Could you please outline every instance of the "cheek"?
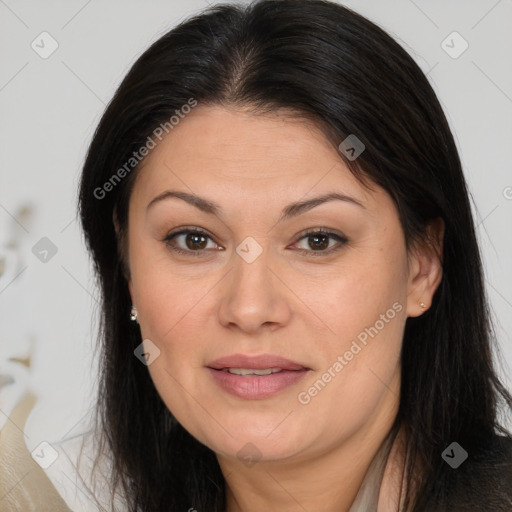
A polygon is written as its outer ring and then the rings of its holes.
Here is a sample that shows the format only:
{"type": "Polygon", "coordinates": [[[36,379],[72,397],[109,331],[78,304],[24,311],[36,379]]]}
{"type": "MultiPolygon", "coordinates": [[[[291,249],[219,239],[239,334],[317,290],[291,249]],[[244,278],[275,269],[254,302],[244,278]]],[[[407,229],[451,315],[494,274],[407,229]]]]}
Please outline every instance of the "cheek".
{"type": "MultiPolygon", "coordinates": [[[[382,327],[381,316],[384,315],[384,322],[390,318],[394,319],[399,310],[405,309],[405,302],[407,291],[406,259],[403,253],[399,251],[392,252],[381,249],[367,255],[354,253],[345,265],[341,265],[336,273],[331,275],[329,279],[325,279],[322,287],[311,286],[308,290],[308,295],[312,301],[312,307],[328,325],[334,337],[343,340],[353,339],[366,328],[372,326],[378,321],[378,327],[382,327]]],[[[386,323],[386,327],[390,325],[397,322],[386,323]]]]}
{"type": "Polygon", "coordinates": [[[324,354],[325,365],[303,389],[307,396],[303,395],[304,401],[310,400],[314,414],[329,421],[330,411],[337,409],[345,411],[344,417],[360,418],[369,415],[385,393],[390,393],[389,387],[398,367],[406,317],[405,306],[407,289],[406,260],[403,252],[379,251],[371,258],[357,258],[336,278],[329,280],[322,297],[316,293],[315,310],[329,328],[328,335],[317,340],[317,351],[324,354]],[[314,386],[310,394],[307,386],[314,386]]]}
{"type": "Polygon", "coordinates": [[[141,324],[144,330],[143,334],[149,337],[153,336],[155,339],[164,340],[175,324],[191,310],[201,294],[206,293],[208,284],[204,280],[192,279],[181,272],[178,266],[170,264],[170,257],[162,242],[142,236],[138,236],[134,232],[133,242],[130,248],[130,266],[133,292],[141,324]]]}
{"type": "Polygon", "coordinates": [[[134,247],[131,262],[133,290],[136,300],[142,338],[151,340],[160,349],[160,356],[148,367],[154,383],[169,409],[180,411],[187,402],[185,389],[189,391],[198,388],[197,375],[193,370],[202,367],[204,363],[205,345],[208,341],[209,323],[214,318],[211,305],[208,299],[218,279],[213,273],[199,275],[189,271],[184,273],[178,265],[171,265],[169,256],[152,242],[146,245],[152,249],[134,247]]]}

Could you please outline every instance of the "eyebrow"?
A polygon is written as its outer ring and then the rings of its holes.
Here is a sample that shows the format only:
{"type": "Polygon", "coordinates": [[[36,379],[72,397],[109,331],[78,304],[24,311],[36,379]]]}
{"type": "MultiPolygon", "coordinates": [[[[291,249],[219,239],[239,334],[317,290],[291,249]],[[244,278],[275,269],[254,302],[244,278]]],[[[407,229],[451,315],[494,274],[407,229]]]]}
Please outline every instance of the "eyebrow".
{"type": "MultiPolygon", "coordinates": [[[[312,209],[317,206],[333,200],[339,200],[351,204],[356,205],[364,209],[366,207],[358,200],[348,195],[333,192],[307,200],[293,203],[290,204],[283,209],[279,218],[278,222],[300,215],[312,209]]],[[[214,202],[193,194],[185,192],[173,190],[167,190],[160,194],[150,201],[145,210],[147,210],[157,203],[172,198],[178,198],[206,213],[220,217],[222,212],[222,208],[214,202]]]]}

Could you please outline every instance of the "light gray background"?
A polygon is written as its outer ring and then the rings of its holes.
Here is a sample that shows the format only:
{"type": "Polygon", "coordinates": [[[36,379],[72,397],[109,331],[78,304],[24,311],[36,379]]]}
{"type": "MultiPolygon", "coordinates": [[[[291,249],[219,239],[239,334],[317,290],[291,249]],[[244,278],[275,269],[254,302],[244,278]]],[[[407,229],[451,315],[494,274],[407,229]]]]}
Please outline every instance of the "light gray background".
{"type": "MultiPolygon", "coordinates": [[[[32,352],[32,372],[26,376],[26,385],[37,391],[40,401],[28,421],[27,444],[35,446],[42,440],[54,441],[75,428],[81,417],[88,417],[94,395],[97,292],[76,216],[76,188],[85,151],[105,106],[134,60],[157,38],[181,20],[209,5],[205,0],[111,1],[101,0],[46,1],[0,0],[0,141],[1,147],[0,194],[0,240],[3,252],[15,258],[5,247],[13,225],[18,226],[20,260],[0,280],[0,360],[13,356],[22,357],[32,352]],[[30,45],[45,30],[58,42],[58,48],[48,59],[42,59],[30,45]],[[57,246],[57,253],[44,264],[30,250],[43,237],[47,237],[57,246]],[[23,204],[33,207],[33,217],[22,219],[19,227],[12,218],[23,204]]],[[[454,131],[463,165],[476,206],[475,215],[484,256],[487,288],[497,323],[497,334],[502,350],[502,373],[510,390],[512,311],[512,143],[512,0],[428,0],[356,0],[343,3],[371,19],[398,39],[428,75],[454,131]],[[455,30],[470,44],[467,50],[454,60],[440,44],[455,30]]],[[[460,40],[446,40],[454,52],[461,48],[460,40]]]]}

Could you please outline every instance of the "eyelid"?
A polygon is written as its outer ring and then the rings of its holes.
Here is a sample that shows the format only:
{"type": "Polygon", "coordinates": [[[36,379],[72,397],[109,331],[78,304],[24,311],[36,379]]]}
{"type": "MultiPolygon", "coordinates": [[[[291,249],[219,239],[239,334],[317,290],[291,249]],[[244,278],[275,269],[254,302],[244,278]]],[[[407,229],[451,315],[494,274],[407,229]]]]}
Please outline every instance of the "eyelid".
{"type": "Polygon", "coordinates": [[[213,239],[213,236],[207,231],[201,228],[194,226],[181,226],[175,230],[170,232],[166,234],[162,241],[166,241],[178,235],[192,232],[194,233],[203,235],[213,239]]]}
{"type": "Polygon", "coordinates": [[[303,239],[316,234],[324,235],[337,241],[337,245],[325,250],[318,251],[303,249],[297,249],[299,252],[315,257],[327,256],[341,249],[350,240],[343,234],[336,230],[320,227],[322,228],[317,228],[307,229],[297,235],[297,242],[294,242],[294,245],[303,239]]]}
{"type": "MultiPolygon", "coordinates": [[[[345,245],[349,240],[342,232],[328,228],[320,227],[318,228],[311,228],[304,230],[296,235],[296,241],[291,245],[294,245],[311,235],[320,234],[336,240],[339,244],[326,250],[317,251],[304,249],[295,249],[299,252],[314,256],[313,257],[331,254],[345,245]]],[[[169,242],[179,236],[192,233],[201,235],[216,243],[213,236],[207,231],[202,228],[191,226],[183,226],[174,231],[172,231],[165,236],[162,241],[166,243],[171,249],[179,253],[188,255],[197,256],[201,255],[206,252],[211,252],[211,249],[189,250],[173,246],[169,242]]]]}
{"type": "Polygon", "coordinates": [[[201,228],[193,226],[183,226],[173,231],[169,232],[163,239],[162,242],[166,243],[166,245],[176,252],[187,255],[194,256],[199,256],[206,252],[210,252],[212,250],[203,249],[195,251],[191,250],[182,249],[178,247],[173,246],[170,242],[178,236],[192,233],[203,236],[215,243],[213,236],[205,230],[201,228]]]}

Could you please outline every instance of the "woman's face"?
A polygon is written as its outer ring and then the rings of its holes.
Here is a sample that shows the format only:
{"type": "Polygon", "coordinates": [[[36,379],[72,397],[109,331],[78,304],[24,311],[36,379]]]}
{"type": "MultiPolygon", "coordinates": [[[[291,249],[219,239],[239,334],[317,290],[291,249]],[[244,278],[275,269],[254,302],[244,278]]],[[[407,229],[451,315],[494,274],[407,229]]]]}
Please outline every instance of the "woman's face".
{"type": "Polygon", "coordinates": [[[419,302],[429,304],[436,284],[425,273],[425,260],[407,255],[398,213],[389,195],[376,186],[372,193],[355,179],[319,130],[303,121],[274,116],[257,116],[216,107],[198,106],[152,150],[137,178],[130,201],[128,247],[131,292],[147,353],[152,354],[148,368],[157,389],[170,411],[190,433],[224,459],[244,462],[309,459],[332,451],[351,439],[378,436],[389,429],[397,412],[400,380],[399,358],[405,319],[422,313],[419,302]],[[238,375],[224,368],[283,369],[269,375],[238,375]],[[338,194],[346,199],[317,200],[330,194],[338,194]],[[235,360],[239,357],[264,356],[256,361],[235,360]],[[321,228],[326,234],[307,234],[321,228]],[[235,359],[215,362],[233,355],[235,359]]]}

